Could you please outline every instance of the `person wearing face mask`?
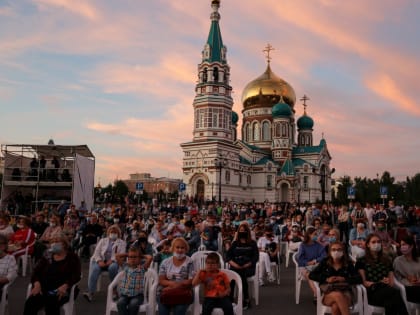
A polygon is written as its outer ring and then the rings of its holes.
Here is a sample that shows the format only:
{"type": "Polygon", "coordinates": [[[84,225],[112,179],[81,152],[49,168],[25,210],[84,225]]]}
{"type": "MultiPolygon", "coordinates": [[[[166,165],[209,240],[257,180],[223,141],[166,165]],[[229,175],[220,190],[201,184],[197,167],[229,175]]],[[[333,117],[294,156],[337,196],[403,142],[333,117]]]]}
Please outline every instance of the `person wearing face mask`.
{"type": "Polygon", "coordinates": [[[8,253],[12,255],[17,259],[21,255],[25,254],[26,246],[29,246],[28,251],[29,255],[33,255],[34,249],[35,235],[34,231],[30,227],[30,223],[31,223],[29,218],[24,216],[20,216],[17,221],[17,230],[10,236],[8,244],[8,253]]]}
{"type": "Polygon", "coordinates": [[[148,238],[146,233],[145,231],[141,231],[138,233],[138,237],[137,240],[131,245],[134,247],[140,248],[139,249],[142,255],[148,255],[153,256],[153,248],[152,244],[148,242],[148,238]]]}
{"type": "Polygon", "coordinates": [[[230,269],[238,273],[242,280],[243,292],[243,305],[244,309],[248,309],[250,306],[247,278],[255,275],[256,264],[259,258],[259,253],[257,244],[251,237],[251,232],[249,226],[245,221],[239,225],[238,231],[226,255],[226,259],[230,266],[230,269]]]}
{"type": "Polygon", "coordinates": [[[108,271],[110,280],[112,282],[118,272],[119,266],[117,261],[118,255],[126,254],[126,242],[121,239],[121,229],[116,225],[111,225],[107,231],[107,237],[100,239],[95,248],[94,254],[92,256],[90,261],[88,281],[88,291],[82,294],[90,303],[96,290],[98,277],[102,271],[108,271]]]}
{"type": "Polygon", "coordinates": [[[60,216],[56,213],[52,213],[49,219],[49,225],[41,236],[40,241],[48,245],[50,242],[50,240],[61,235],[62,233],[62,229],[61,225],[60,216]]]}
{"type": "Polygon", "coordinates": [[[369,235],[369,231],[365,228],[365,223],[362,221],[358,221],[356,227],[352,229],[351,229],[350,233],[349,240],[351,247],[351,254],[354,259],[356,259],[365,255],[365,241],[368,235],[369,235]]]}
{"type": "Polygon", "coordinates": [[[394,276],[392,262],[389,256],[384,254],[382,247],[382,242],[379,236],[375,234],[369,234],[366,240],[366,253],[364,257],[358,259],[356,263],[356,267],[362,278],[363,284],[366,288],[368,301],[370,305],[380,306],[385,308],[385,314],[402,315],[408,314],[405,304],[398,289],[394,287],[394,276]]]}
{"type": "Polygon", "coordinates": [[[23,315],[36,315],[40,309],[44,307],[46,315],[56,315],[60,314],[60,306],[68,302],[70,293],[71,287],[80,281],[81,277],[81,265],[79,257],[69,249],[69,245],[65,236],[51,238],[51,245],[48,251],[48,257],[42,257],[36,266],[31,277],[32,289],[28,298],[25,302],[23,315]]]}
{"type": "Polygon", "coordinates": [[[169,315],[172,311],[174,315],[185,315],[190,304],[164,304],[164,302],[161,298],[165,291],[175,288],[183,288],[186,290],[192,290],[192,283],[194,268],[192,259],[186,255],[189,249],[188,243],[182,238],[176,238],[172,241],[171,248],[172,256],[162,261],[162,262],[159,268],[159,285],[157,294],[157,298],[159,315],[169,315]]]}
{"type": "Polygon", "coordinates": [[[400,250],[402,255],[397,257],[394,261],[393,265],[396,278],[405,286],[406,293],[406,297],[408,301],[413,303],[420,304],[420,262],[418,250],[413,236],[409,235],[401,239],[400,246],[400,250]]]}
{"type": "Polygon", "coordinates": [[[265,272],[267,273],[267,278],[269,282],[275,282],[275,277],[271,270],[271,262],[278,263],[277,258],[277,254],[279,249],[277,239],[274,238],[273,232],[271,228],[267,227],[265,230],[264,235],[258,239],[257,244],[259,251],[260,270],[259,271],[259,285],[262,286],[264,285],[264,281],[263,277],[265,272]]]}
{"type": "Polygon", "coordinates": [[[332,315],[350,315],[349,308],[352,302],[352,285],[360,284],[363,281],[346,254],[345,245],[339,241],[335,241],[330,243],[327,257],[321,261],[319,265],[309,274],[309,279],[318,282],[322,293],[323,293],[322,302],[325,305],[331,307],[331,311],[332,315]]]}
{"type": "Polygon", "coordinates": [[[2,295],[2,290],[5,284],[12,283],[16,278],[17,276],[17,266],[15,258],[7,253],[7,237],[3,235],[0,235],[0,298],[2,295]]]}
{"type": "Polygon", "coordinates": [[[307,280],[310,287],[313,293],[313,302],[316,303],[316,290],[313,283],[309,278],[309,273],[326,257],[326,253],[324,248],[321,244],[317,242],[317,230],[313,227],[309,227],[305,232],[303,241],[299,247],[296,258],[301,275],[307,280]]]}
{"type": "Polygon", "coordinates": [[[382,242],[383,249],[385,253],[393,256],[394,257],[396,256],[396,252],[393,247],[393,246],[397,247],[398,243],[393,240],[390,235],[386,230],[386,226],[384,222],[378,222],[376,225],[376,229],[375,233],[381,238],[382,242]]]}

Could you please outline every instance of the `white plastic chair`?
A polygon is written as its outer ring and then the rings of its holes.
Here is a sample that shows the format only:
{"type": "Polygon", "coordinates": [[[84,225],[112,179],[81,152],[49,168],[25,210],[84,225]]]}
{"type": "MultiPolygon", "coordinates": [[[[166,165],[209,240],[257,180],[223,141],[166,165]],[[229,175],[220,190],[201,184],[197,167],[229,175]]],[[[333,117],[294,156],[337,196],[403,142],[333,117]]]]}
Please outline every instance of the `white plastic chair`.
{"type": "MultiPolygon", "coordinates": [[[[230,281],[235,280],[235,292],[234,296],[237,300],[236,303],[233,303],[233,310],[236,315],[243,315],[243,297],[242,299],[243,293],[242,282],[240,276],[235,272],[231,270],[225,269],[221,269],[228,277],[230,281]]],[[[200,286],[197,285],[194,289],[194,294],[193,315],[197,315],[201,314],[202,309],[202,305],[200,303],[200,286]]],[[[219,315],[223,314],[223,310],[219,308],[215,308],[212,313],[212,315],[219,315]]]]}
{"type": "MultiPolygon", "coordinates": [[[[363,315],[363,300],[362,285],[357,285],[356,288],[357,293],[355,302],[349,309],[351,314],[352,313],[358,313],[359,315],[363,315]]],[[[314,281],[314,285],[316,289],[317,297],[317,315],[330,314],[331,314],[331,307],[327,306],[322,303],[322,299],[323,297],[318,282],[314,281]]]]}
{"type": "Polygon", "coordinates": [[[222,234],[220,231],[218,234],[217,244],[218,242],[218,251],[221,255],[223,252],[223,241],[222,234]]]}
{"type": "Polygon", "coordinates": [[[294,253],[292,257],[292,259],[295,265],[295,300],[296,304],[299,304],[300,297],[301,283],[304,279],[305,280],[300,271],[297,260],[297,253],[294,253]]]}
{"type": "Polygon", "coordinates": [[[296,250],[291,249],[289,245],[289,242],[286,242],[286,246],[285,261],[285,266],[287,269],[289,265],[290,255],[292,255],[298,252],[297,248],[296,250]]]}
{"type": "MultiPolygon", "coordinates": [[[[70,292],[69,301],[61,306],[62,311],[63,309],[64,315],[71,315],[75,314],[75,309],[74,305],[75,299],[74,293],[75,295],[75,289],[78,284],[77,282],[76,284],[72,286],[70,292]]],[[[32,286],[31,282],[28,286],[27,291],[26,297],[27,299],[30,295],[32,288],[32,286]]]]}
{"type": "MultiPolygon", "coordinates": [[[[145,272],[144,291],[144,299],[143,304],[140,305],[139,309],[139,313],[145,313],[148,315],[154,315],[156,312],[156,294],[158,282],[158,276],[155,270],[150,268],[145,272]]],[[[114,291],[123,277],[124,275],[124,271],[120,271],[117,275],[112,282],[108,286],[106,306],[106,315],[111,315],[111,312],[118,312],[116,303],[113,299],[113,295],[114,291]]]]}
{"type": "Polygon", "coordinates": [[[363,295],[363,303],[364,315],[373,315],[374,313],[377,314],[385,315],[385,308],[368,304],[368,300],[366,288],[363,286],[361,286],[363,295]]]}
{"type": "MultiPolygon", "coordinates": [[[[250,297],[254,299],[255,305],[259,305],[259,271],[260,267],[259,266],[259,262],[256,263],[256,264],[254,276],[250,277],[247,278],[247,280],[250,285],[249,284],[250,293],[250,297]]],[[[225,267],[230,268],[230,266],[227,262],[225,267]]]]}
{"type": "Polygon", "coordinates": [[[224,268],[224,261],[222,256],[220,253],[213,251],[209,251],[203,250],[205,251],[198,251],[192,254],[191,258],[193,261],[194,266],[194,270],[199,271],[197,270],[204,269],[205,267],[205,261],[209,253],[214,253],[218,254],[220,261],[220,268],[224,268]]]}
{"type": "Polygon", "coordinates": [[[21,264],[22,268],[22,276],[26,278],[27,270],[29,267],[29,271],[32,272],[32,258],[30,254],[29,253],[29,248],[34,246],[35,242],[35,241],[30,244],[27,245],[25,249],[25,253],[22,255],[18,256],[17,261],[17,265],[20,266],[21,264]]]}
{"type": "Polygon", "coordinates": [[[394,284],[400,291],[402,297],[406,306],[407,310],[410,315],[420,315],[420,304],[415,303],[407,301],[406,292],[405,286],[394,277],[394,284]]]}
{"type": "Polygon", "coordinates": [[[8,294],[11,283],[8,283],[4,285],[3,288],[0,301],[0,314],[4,315],[9,314],[8,309],[8,294]]]}

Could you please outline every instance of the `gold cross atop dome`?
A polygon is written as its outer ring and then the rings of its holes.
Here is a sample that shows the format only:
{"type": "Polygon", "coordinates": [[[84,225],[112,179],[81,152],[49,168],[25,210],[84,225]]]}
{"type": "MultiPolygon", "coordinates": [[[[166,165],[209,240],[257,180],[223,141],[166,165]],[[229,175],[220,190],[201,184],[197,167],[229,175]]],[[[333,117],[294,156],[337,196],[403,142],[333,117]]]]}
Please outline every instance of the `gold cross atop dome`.
{"type": "Polygon", "coordinates": [[[310,100],[310,98],[305,95],[299,100],[303,101],[304,110],[304,114],[306,114],[306,108],[307,106],[306,101],[310,100]]]}
{"type": "Polygon", "coordinates": [[[267,64],[268,62],[269,64],[271,59],[270,55],[270,51],[275,50],[271,45],[269,42],[263,51],[265,53],[266,53],[267,64]]]}

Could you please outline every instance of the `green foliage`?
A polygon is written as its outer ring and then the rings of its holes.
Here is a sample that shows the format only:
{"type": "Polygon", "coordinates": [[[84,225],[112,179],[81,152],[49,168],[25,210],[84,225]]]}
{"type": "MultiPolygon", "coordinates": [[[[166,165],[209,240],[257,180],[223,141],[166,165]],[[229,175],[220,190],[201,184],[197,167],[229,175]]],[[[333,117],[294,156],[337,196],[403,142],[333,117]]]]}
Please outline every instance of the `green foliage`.
{"type": "Polygon", "coordinates": [[[385,185],[388,189],[388,199],[392,199],[399,203],[411,204],[420,202],[420,173],[410,178],[408,176],[405,182],[395,182],[395,178],[387,171],[385,171],[380,178],[378,173],[377,178],[373,179],[357,177],[351,179],[348,175],[338,180],[342,183],[338,187],[336,195],[333,195],[333,200],[335,204],[344,204],[348,203],[347,188],[351,186],[355,187],[356,191],[356,200],[362,203],[382,203],[383,201],[380,195],[380,187],[385,185]]]}

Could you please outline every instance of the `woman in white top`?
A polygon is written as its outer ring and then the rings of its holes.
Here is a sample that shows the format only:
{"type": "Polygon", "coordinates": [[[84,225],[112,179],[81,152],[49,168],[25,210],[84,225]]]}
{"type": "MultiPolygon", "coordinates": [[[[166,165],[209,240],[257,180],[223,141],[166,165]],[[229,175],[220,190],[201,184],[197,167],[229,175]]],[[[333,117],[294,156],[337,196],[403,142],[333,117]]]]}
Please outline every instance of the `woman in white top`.
{"type": "Polygon", "coordinates": [[[96,290],[97,281],[99,276],[102,271],[108,271],[111,283],[118,272],[119,266],[117,262],[118,255],[126,253],[126,242],[121,239],[121,231],[118,225],[111,225],[107,231],[107,237],[100,239],[96,246],[93,256],[91,258],[88,282],[88,291],[83,294],[86,299],[90,302],[92,301],[93,295],[96,290]]]}

